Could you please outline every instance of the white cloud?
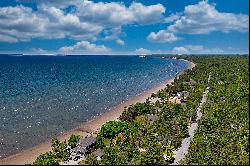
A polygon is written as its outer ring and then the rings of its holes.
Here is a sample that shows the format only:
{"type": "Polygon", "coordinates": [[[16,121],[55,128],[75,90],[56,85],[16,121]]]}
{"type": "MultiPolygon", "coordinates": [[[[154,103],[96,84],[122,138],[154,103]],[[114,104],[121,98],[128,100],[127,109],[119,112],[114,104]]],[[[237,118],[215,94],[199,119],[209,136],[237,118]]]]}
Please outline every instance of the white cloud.
{"type": "Polygon", "coordinates": [[[147,40],[151,41],[152,42],[161,42],[159,43],[173,42],[181,39],[177,37],[174,34],[169,32],[165,30],[160,30],[159,32],[155,33],[156,32],[152,32],[147,36],[147,40]]]}
{"type": "Polygon", "coordinates": [[[57,35],[61,36],[61,38],[68,37],[78,40],[86,39],[91,40],[95,40],[96,35],[102,31],[103,27],[87,22],[80,21],[80,19],[75,15],[70,13],[66,14],[61,10],[55,7],[41,6],[40,11],[42,13],[46,15],[49,20],[49,22],[47,25],[47,30],[51,37],[51,34],[54,34],[53,38],[56,38],[57,35]]]}
{"type": "Polygon", "coordinates": [[[224,50],[220,48],[207,48],[201,45],[186,45],[184,46],[174,47],[172,51],[173,54],[219,54],[230,53],[226,50],[224,50]]]}
{"type": "MultiPolygon", "coordinates": [[[[122,27],[120,26],[131,24],[149,24],[159,22],[162,17],[165,10],[164,6],[160,4],[146,6],[140,3],[134,2],[127,7],[123,3],[115,2],[96,2],[85,0],[75,0],[71,1],[61,0],[50,1],[46,0],[42,1],[30,0],[17,0],[21,3],[28,2],[37,3],[37,10],[31,9],[33,8],[21,6],[23,5],[12,7],[0,7],[0,33],[1,37],[0,41],[5,42],[9,42],[28,41],[33,38],[58,39],[68,37],[80,41],[82,40],[95,41],[100,33],[107,28],[118,29],[122,27]],[[74,9],[66,14],[64,9],[70,5],[74,5],[74,9]]],[[[119,35],[123,34],[121,30],[119,31],[113,39],[106,39],[109,40],[115,40],[119,39],[119,35]]]]}
{"type": "Polygon", "coordinates": [[[174,47],[172,51],[173,54],[189,54],[190,53],[187,48],[180,46],[182,47],[174,47]]]}
{"type": "Polygon", "coordinates": [[[199,51],[204,50],[204,47],[201,45],[186,45],[185,47],[190,50],[193,51],[199,51]]]}
{"type": "Polygon", "coordinates": [[[140,3],[134,3],[136,2],[132,3],[128,10],[132,13],[133,13],[134,18],[134,22],[140,24],[147,24],[154,23],[158,21],[162,18],[162,14],[165,13],[165,7],[161,4],[152,5],[148,6],[144,6],[144,5],[140,3]]]}
{"type": "Polygon", "coordinates": [[[142,48],[138,48],[140,49],[136,49],[135,52],[136,54],[143,55],[147,55],[152,53],[150,50],[142,48]]]}
{"type": "Polygon", "coordinates": [[[70,5],[76,5],[82,3],[83,0],[16,0],[17,2],[24,3],[29,3],[42,4],[46,4],[48,6],[52,6],[60,8],[64,8],[70,5]]]}
{"type": "Polygon", "coordinates": [[[219,54],[232,53],[231,51],[229,52],[220,48],[206,48],[201,52],[200,51],[200,55],[201,53],[205,54],[219,54]]]}
{"type": "Polygon", "coordinates": [[[9,41],[25,41],[29,40],[32,35],[35,36],[39,36],[39,34],[43,31],[44,27],[41,23],[41,22],[45,22],[43,18],[39,18],[36,14],[32,13],[32,9],[27,7],[19,6],[15,7],[4,7],[0,8],[0,34],[5,37],[3,38],[10,38],[14,39],[9,41]]]}
{"type": "Polygon", "coordinates": [[[126,6],[120,3],[112,2],[108,3],[100,2],[96,3],[89,1],[83,1],[80,6],[78,6],[76,10],[77,10],[76,14],[78,15],[81,20],[86,20],[89,22],[108,27],[112,27],[124,25],[130,23],[133,18],[133,14],[127,10],[126,6]]]}
{"type": "Polygon", "coordinates": [[[167,29],[168,31],[176,33],[197,34],[207,34],[214,31],[220,31],[224,32],[235,31],[245,32],[249,29],[248,25],[249,23],[249,19],[248,15],[243,14],[239,14],[229,13],[220,12],[215,9],[215,5],[207,3],[209,2],[207,1],[200,1],[198,4],[186,6],[184,12],[184,14],[177,20],[176,20],[174,24],[169,26],[167,29]]]}
{"type": "MultiPolygon", "coordinates": [[[[33,38],[58,39],[68,37],[78,40],[82,39],[86,39],[93,40],[96,35],[102,30],[102,27],[94,25],[89,23],[81,22],[77,16],[70,14],[64,14],[62,10],[52,7],[43,6],[39,7],[37,12],[35,12],[30,8],[22,6],[18,6],[14,7],[4,7],[0,8],[0,34],[6,38],[13,38],[14,41],[27,41],[33,38]]],[[[10,43],[12,40],[9,40],[10,43]]]]}
{"type": "Polygon", "coordinates": [[[109,28],[104,30],[103,32],[105,36],[103,40],[109,41],[112,40],[116,40],[120,38],[118,37],[124,36],[122,37],[126,36],[126,33],[122,32],[122,28],[120,27],[116,27],[112,28],[109,28]]]}
{"type": "Polygon", "coordinates": [[[15,43],[19,41],[14,37],[9,36],[0,34],[0,42],[2,42],[15,43]]]}
{"type": "Polygon", "coordinates": [[[165,18],[164,19],[165,22],[167,23],[171,23],[177,20],[181,17],[181,13],[175,13],[177,14],[172,14],[169,16],[165,18]]]}
{"type": "Polygon", "coordinates": [[[160,31],[156,33],[152,31],[148,36],[149,41],[156,42],[171,42],[178,40],[178,37],[175,36],[175,34],[208,34],[215,31],[225,32],[226,33],[231,31],[248,32],[249,30],[249,16],[245,14],[239,14],[220,12],[216,9],[214,4],[209,4],[208,1],[201,1],[197,4],[193,5],[189,5],[185,7],[184,12],[170,15],[169,17],[165,18],[165,22],[169,23],[173,21],[173,24],[169,26],[164,30],[160,30],[160,31]]]}
{"type": "Polygon", "coordinates": [[[49,52],[41,48],[32,48],[27,52],[35,54],[44,54],[49,52]]]}
{"type": "Polygon", "coordinates": [[[35,3],[40,4],[44,4],[47,6],[52,6],[60,8],[64,8],[70,5],[75,6],[77,11],[76,14],[82,18],[86,20],[101,24],[101,25],[116,26],[124,25],[129,23],[146,24],[153,23],[158,21],[162,18],[162,14],[165,12],[165,8],[162,4],[158,4],[146,6],[141,3],[136,2],[132,2],[128,7],[123,4],[125,3],[113,2],[98,2],[96,3],[92,1],[86,0],[70,0],[72,1],[64,0],[41,0],[43,1],[35,0],[16,0],[22,2],[35,3]]]}
{"type": "Polygon", "coordinates": [[[107,3],[103,2],[99,2],[95,3],[91,1],[84,1],[78,6],[77,7],[77,14],[80,18],[82,20],[86,20],[93,23],[107,27],[111,27],[120,26],[128,24],[147,24],[154,23],[158,21],[162,18],[162,14],[166,11],[163,5],[159,4],[154,5],[146,6],[140,3],[134,2],[128,7],[126,7],[123,3],[113,2],[107,3]]]}
{"type": "Polygon", "coordinates": [[[111,49],[106,47],[103,45],[96,45],[87,41],[80,41],[82,42],[77,42],[75,45],[71,46],[66,46],[62,47],[58,50],[60,53],[67,54],[93,54],[97,53],[102,54],[107,53],[111,51],[111,49]]]}
{"type": "Polygon", "coordinates": [[[125,42],[123,40],[119,39],[117,39],[116,42],[118,45],[125,45],[125,42]]]}

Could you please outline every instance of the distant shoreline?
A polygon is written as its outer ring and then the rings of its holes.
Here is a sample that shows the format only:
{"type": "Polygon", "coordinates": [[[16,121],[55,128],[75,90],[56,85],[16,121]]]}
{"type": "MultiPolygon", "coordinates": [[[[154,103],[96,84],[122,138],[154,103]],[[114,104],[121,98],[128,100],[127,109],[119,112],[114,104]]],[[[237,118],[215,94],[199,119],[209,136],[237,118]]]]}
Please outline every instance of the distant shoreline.
{"type": "MultiPolygon", "coordinates": [[[[182,74],[185,70],[190,69],[191,69],[196,66],[195,65],[194,63],[183,59],[178,59],[180,60],[188,62],[188,67],[173,78],[167,80],[146,91],[141,94],[126,101],[112,108],[112,110],[108,112],[102,114],[89,121],[83,123],[79,126],[78,127],[68,131],[59,136],[58,135],[59,140],[63,140],[67,139],[73,134],[78,135],[85,136],[89,133],[93,133],[97,131],[105,122],[118,119],[118,118],[122,113],[124,111],[124,107],[127,106],[134,104],[138,102],[143,102],[154,93],[161,89],[165,88],[167,84],[171,84],[174,80],[175,77],[177,77],[182,74]]],[[[31,164],[36,158],[39,154],[47,152],[51,150],[51,142],[50,140],[46,142],[33,147],[22,151],[18,153],[7,157],[0,160],[0,165],[10,165],[31,164]]]]}

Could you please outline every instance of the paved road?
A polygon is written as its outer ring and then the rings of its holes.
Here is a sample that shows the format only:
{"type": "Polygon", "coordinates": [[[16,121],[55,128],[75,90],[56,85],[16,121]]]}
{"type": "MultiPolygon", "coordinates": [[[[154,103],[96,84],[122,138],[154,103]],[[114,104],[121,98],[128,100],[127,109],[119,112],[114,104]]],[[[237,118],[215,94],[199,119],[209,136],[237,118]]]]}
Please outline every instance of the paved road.
{"type": "MultiPolygon", "coordinates": [[[[182,143],[181,147],[177,150],[174,157],[175,159],[173,163],[170,165],[178,165],[181,160],[184,159],[185,155],[187,154],[190,143],[194,135],[195,131],[198,127],[198,122],[202,116],[202,113],[200,111],[202,107],[206,101],[207,100],[207,96],[210,87],[208,86],[205,90],[203,94],[201,102],[200,102],[198,107],[196,111],[197,115],[196,122],[192,123],[190,127],[189,128],[189,137],[185,138],[182,142],[182,143]]],[[[210,83],[211,75],[211,73],[210,72],[208,79],[208,83],[210,83]]]]}

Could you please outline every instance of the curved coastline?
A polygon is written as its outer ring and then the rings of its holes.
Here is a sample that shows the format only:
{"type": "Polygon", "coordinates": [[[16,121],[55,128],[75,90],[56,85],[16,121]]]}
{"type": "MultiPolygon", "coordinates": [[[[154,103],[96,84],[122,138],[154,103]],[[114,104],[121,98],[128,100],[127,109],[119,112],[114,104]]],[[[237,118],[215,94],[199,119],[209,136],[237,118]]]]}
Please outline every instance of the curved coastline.
{"type": "MultiPolygon", "coordinates": [[[[163,83],[159,84],[148,90],[139,95],[128,100],[112,108],[111,111],[102,114],[89,121],[82,123],[81,125],[58,136],[59,140],[64,140],[69,138],[71,134],[77,134],[83,136],[83,137],[90,133],[95,133],[104,123],[108,121],[117,119],[122,113],[124,111],[124,107],[134,104],[138,102],[143,102],[154,93],[161,89],[165,88],[167,84],[171,84],[171,82],[173,82],[175,77],[177,77],[182,74],[185,70],[190,69],[191,69],[196,66],[195,65],[194,63],[183,59],[178,59],[188,62],[188,67],[174,77],[163,82],[163,83]]],[[[30,164],[34,161],[39,154],[44,153],[51,150],[51,144],[50,140],[46,142],[33,147],[22,151],[18,153],[7,157],[0,160],[0,165],[11,165],[30,164]]]]}

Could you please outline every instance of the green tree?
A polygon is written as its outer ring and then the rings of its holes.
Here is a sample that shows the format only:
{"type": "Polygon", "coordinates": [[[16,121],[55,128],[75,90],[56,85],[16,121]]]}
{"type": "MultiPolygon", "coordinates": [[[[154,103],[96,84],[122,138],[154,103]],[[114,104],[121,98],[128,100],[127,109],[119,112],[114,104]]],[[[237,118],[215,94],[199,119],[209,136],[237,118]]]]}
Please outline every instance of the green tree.
{"type": "Polygon", "coordinates": [[[108,121],[110,122],[106,122],[102,127],[99,133],[98,132],[97,141],[97,147],[101,147],[99,148],[105,147],[104,142],[105,138],[110,140],[112,139],[120,133],[124,133],[122,134],[127,135],[129,130],[129,123],[121,121],[108,121]]]}
{"type": "Polygon", "coordinates": [[[121,116],[118,118],[123,121],[127,121],[129,122],[133,121],[135,117],[141,115],[151,113],[153,112],[153,106],[149,100],[145,100],[147,101],[143,103],[136,103],[136,104],[129,107],[125,109],[121,116]]]}
{"type": "Polygon", "coordinates": [[[66,139],[64,142],[60,142],[57,138],[53,138],[52,141],[52,150],[54,153],[56,158],[60,160],[60,161],[64,161],[68,159],[70,157],[70,153],[66,151],[67,144],[66,143],[66,139]]]}
{"type": "Polygon", "coordinates": [[[86,157],[85,164],[88,165],[98,165],[98,161],[95,155],[93,154],[88,154],[86,157]]]}
{"type": "Polygon", "coordinates": [[[80,139],[80,135],[76,135],[72,134],[69,139],[68,141],[68,145],[72,148],[75,148],[80,139]]]}
{"type": "Polygon", "coordinates": [[[46,152],[46,153],[39,155],[33,163],[35,165],[59,165],[58,161],[56,159],[55,155],[51,152],[46,152]]]}

